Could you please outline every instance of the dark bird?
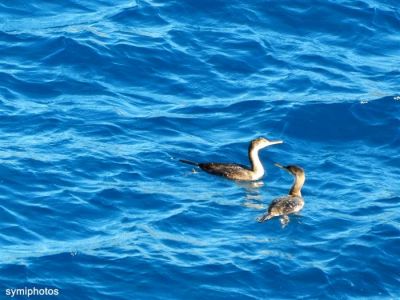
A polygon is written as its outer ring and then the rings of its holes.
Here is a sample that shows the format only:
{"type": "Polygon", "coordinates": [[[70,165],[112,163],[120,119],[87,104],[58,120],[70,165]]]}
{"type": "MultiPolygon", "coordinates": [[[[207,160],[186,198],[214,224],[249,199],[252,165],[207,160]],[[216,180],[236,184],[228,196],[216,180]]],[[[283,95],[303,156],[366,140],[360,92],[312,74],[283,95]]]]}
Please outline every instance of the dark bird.
{"type": "Polygon", "coordinates": [[[259,137],[251,141],[248,150],[248,155],[250,163],[250,167],[244,165],[232,163],[200,163],[194,162],[187,160],[180,160],[181,162],[192,165],[197,166],[206,172],[215,175],[222,176],[229,179],[233,180],[248,181],[253,181],[258,180],[263,177],[265,172],[262,164],[259,158],[259,150],[272,145],[279,144],[283,143],[283,141],[271,141],[263,137],[259,137]]]}
{"type": "Polygon", "coordinates": [[[301,194],[301,190],[305,181],[305,174],[304,170],[300,167],[294,165],[284,166],[279,164],[275,164],[276,166],[289,172],[294,176],[294,182],[290,190],[288,195],[277,198],[272,201],[266,213],[257,219],[258,222],[263,222],[277,216],[282,216],[281,223],[286,225],[289,220],[288,215],[294,213],[299,212],[303,208],[304,204],[304,200],[301,194]]]}

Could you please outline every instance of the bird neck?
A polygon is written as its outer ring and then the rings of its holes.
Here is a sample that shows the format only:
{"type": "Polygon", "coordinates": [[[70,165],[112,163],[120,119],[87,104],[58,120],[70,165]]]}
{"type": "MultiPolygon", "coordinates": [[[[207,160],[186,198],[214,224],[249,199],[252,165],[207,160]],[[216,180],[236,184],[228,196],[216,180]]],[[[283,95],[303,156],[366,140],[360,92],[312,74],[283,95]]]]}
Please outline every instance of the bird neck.
{"type": "Polygon", "coordinates": [[[261,176],[260,177],[264,175],[264,169],[262,164],[259,158],[259,150],[261,149],[255,148],[254,148],[250,146],[248,152],[248,154],[250,162],[251,170],[259,176],[261,176]]]}
{"type": "Polygon", "coordinates": [[[295,178],[294,182],[289,192],[289,195],[293,196],[297,196],[302,197],[301,190],[305,181],[305,175],[303,174],[300,175],[296,175],[295,178]]]}

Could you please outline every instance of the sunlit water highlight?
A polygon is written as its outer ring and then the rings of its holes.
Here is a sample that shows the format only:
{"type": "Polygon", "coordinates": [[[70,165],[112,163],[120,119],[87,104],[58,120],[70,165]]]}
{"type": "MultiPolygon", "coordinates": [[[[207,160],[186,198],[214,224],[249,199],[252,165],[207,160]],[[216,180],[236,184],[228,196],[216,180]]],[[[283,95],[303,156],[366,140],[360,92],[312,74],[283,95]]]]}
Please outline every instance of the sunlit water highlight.
{"type": "Polygon", "coordinates": [[[398,88],[400,84],[400,14],[397,1],[317,1],[312,4],[301,1],[86,1],[65,0],[36,2],[8,1],[0,4],[0,92],[1,132],[0,155],[0,299],[8,288],[51,287],[60,289],[59,299],[317,299],[396,299],[400,297],[400,216],[400,98],[398,88]],[[178,158],[247,163],[247,142],[258,136],[285,140],[284,144],[265,149],[260,153],[268,174],[258,186],[239,184],[199,172],[178,162],[178,158]],[[274,162],[300,165],[306,170],[307,178],[303,193],[306,202],[303,211],[283,229],[278,218],[259,225],[256,220],[274,197],[287,193],[293,179],[274,166],[274,162]]]}

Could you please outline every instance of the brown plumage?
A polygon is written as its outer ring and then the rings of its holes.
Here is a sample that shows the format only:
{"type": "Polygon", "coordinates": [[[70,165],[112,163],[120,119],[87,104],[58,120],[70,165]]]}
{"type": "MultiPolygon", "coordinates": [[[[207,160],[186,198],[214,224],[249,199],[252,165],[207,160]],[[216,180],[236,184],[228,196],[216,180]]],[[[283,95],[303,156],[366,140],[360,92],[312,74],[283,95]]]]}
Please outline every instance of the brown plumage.
{"type": "Polygon", "coordinates": [[[262,149],[271,145],[283,143],[282,141],[271,141],[265,138],[261,137],[251,141],[249,146],[248,153],[250,163],[250,167],[244,165],[232,163],[217,163],[213,162],[209,163],[199,163],[186,160],[180,160],[181,162],[197,166],[206,172],[215,175],[222,176],[229,179],[234,180],[251,181],[258,180],[263,177],[264,173],[264,169],[262,164],[259,158],[258,152],[262,149]]]}
{"type": "Polygon", "coordinates": [[[296,166],[287,166],[285,167],[279,164],[275,165],[285,170],[294,175],[295,179],[293,184],[290,190],[288,195],[277,198],[272,201],[266,213],[257,219],[259,222],[263,222],[272,218],[276,216],[282,216],[287,223],[289,214],[295,213],[299,211],[303,208],[304,204],[304,199],[302,198],[301,191],[303,185],[305,181],[305,174],[304,170],[300,167],[296,166]]]}

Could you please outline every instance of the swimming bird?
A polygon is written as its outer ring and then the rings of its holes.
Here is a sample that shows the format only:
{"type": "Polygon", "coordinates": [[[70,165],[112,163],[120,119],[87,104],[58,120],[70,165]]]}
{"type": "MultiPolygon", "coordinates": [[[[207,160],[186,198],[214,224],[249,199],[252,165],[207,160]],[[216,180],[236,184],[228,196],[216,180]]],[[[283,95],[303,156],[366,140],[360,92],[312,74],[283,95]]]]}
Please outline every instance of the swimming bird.
{"type": "Polygon", "coordinates": [[[257,219],[258,222],[263,222],[272,218],[276,216],[281,216],[281,221],[283,225],[287,224],[289,220],[288,214],[295,213],[299,211],[303,208],[304,204],[304,200],[301,193],[301,190],[305,181],[305,174],[304,170],[300,167],[295,165],[283,166],[279,164],[274,164],[278,167],[291,173],[294,177],[294,182],[290,190],[288,195],[277,198],[272,201],[266,213],[257,219]]]}
{"type": "Polygon", "coordinates": [[[197,166],[206,172],[215,175],[222,176],[229,179],[233,180],[246,181],[254,181],[258,180],[263,177],[265,172],[262,164],[259,158],[259,150],[272,145],[284,143],[280,140],[275,141],[271,141],[264,137],[260,137],[251,141],[248,150],[248,155],[250,163],[250,167],[244,165],[232,163],[200,163],[194,162],[187,160],[182,159],[181,162],[197,166]]]}

